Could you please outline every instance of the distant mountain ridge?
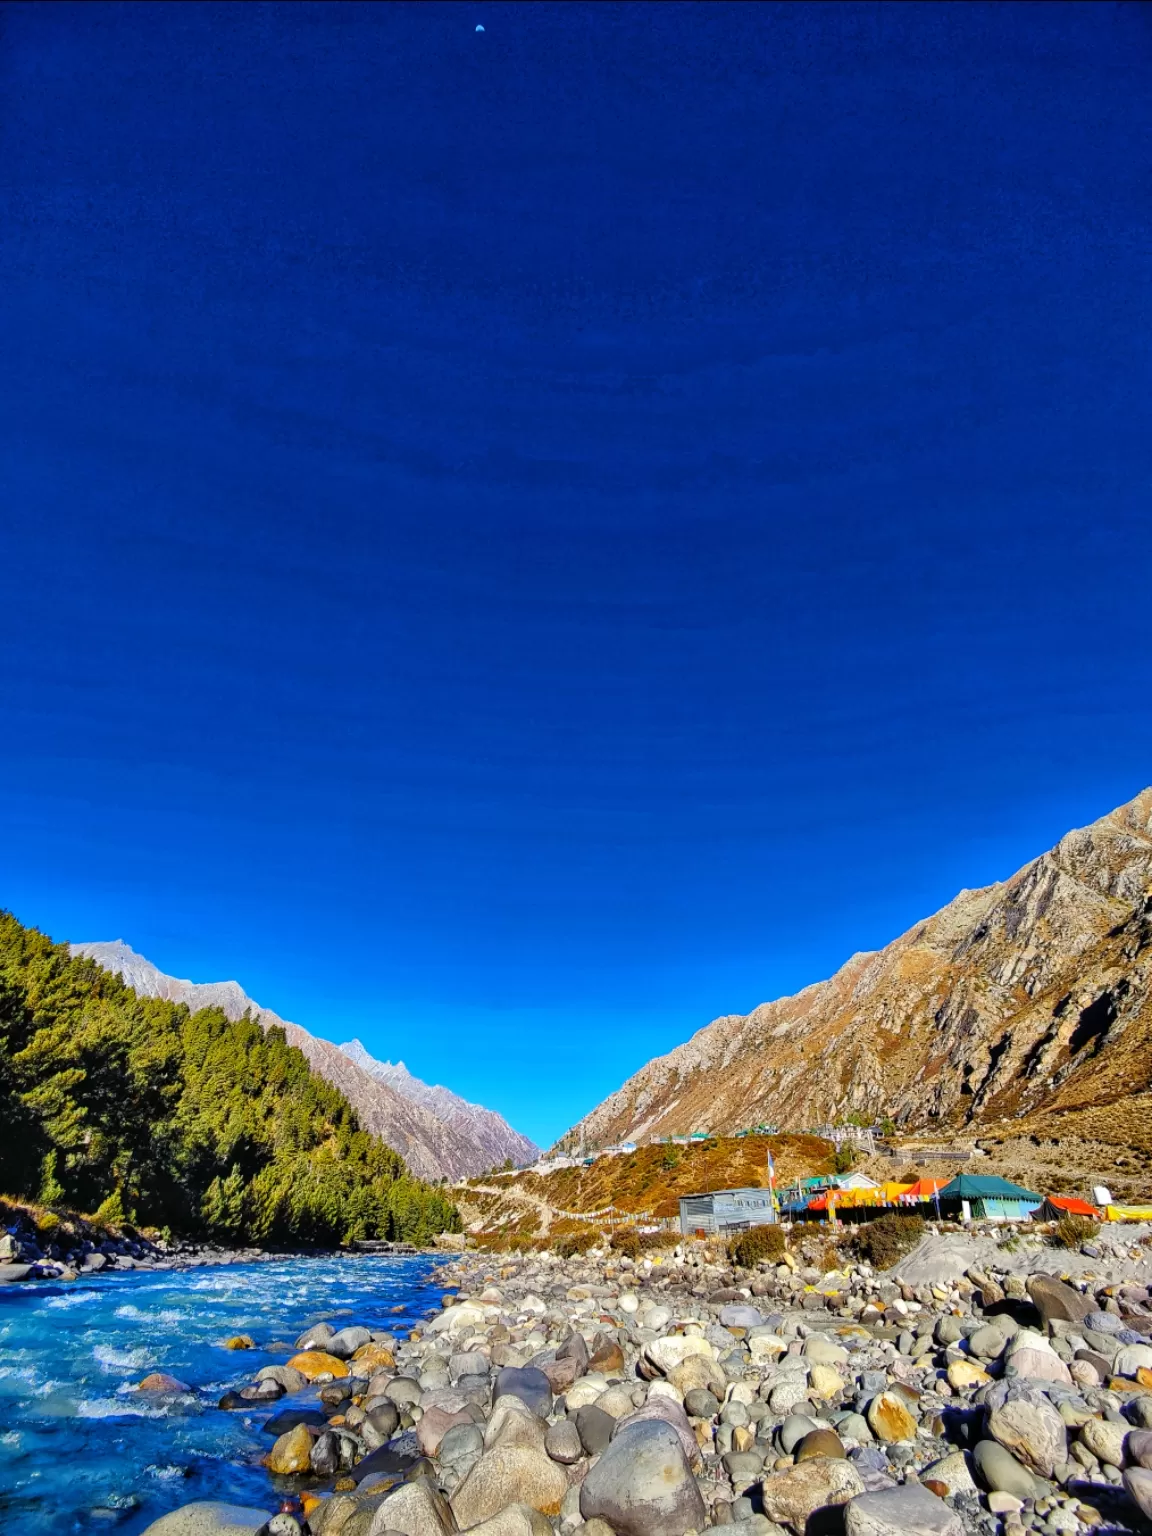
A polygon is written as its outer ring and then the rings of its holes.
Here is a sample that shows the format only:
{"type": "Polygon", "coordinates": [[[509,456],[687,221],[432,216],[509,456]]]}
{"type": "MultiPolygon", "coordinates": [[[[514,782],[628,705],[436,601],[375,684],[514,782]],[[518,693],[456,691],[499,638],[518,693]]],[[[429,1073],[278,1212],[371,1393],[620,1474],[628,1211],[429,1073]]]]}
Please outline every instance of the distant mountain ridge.
{"type": "Polygon", "coordinates": [[[464,1134],[471,1135],[492,1154],[484,1168],[490,1168],[510,1157],[516,1166],[539,1157],[540,1149],[526,1137],[516,1132],[495,1112],[466,1100],[442,1085],[429,1085],[412,1075],[403,1063],[381,1062],[371,1056],[359,1040],[352,1040],[339,1047],[351,1061],[378,1081],[428,1110],[444,1123],[455,1126],[464,1134]]]}
{"type": "Polygon", "coordinates": [[[459,1178],[483,1172],[511,1158],[517,1164],[535,1159],[539,1150],[495,1112],[469,1103],[444,1087],[426,1085],[401,1065],[376,1062],[357,1040],[346,1049],[319,1038],[256,1003],[236,981],[198,983],[169,976],[121,940],[70,944],[71,953],[86,956],[118,975],[139,994],[185,1003],[193,1010],[215,1006],[235,1021],[248,1011],[266,1028],[277,1024],[285,1030],[289,1043],[301,1049],[313,1069],[339,1089],[352,1104],[362,1125],[400,1153],[414,1175],[424,1179],[459,1178]]]}
{"type": "Polygon", "coordinates": [[[892,1116],[904,1128],[978,1129],[1015,1124],[1023,1134],[1075,1136],[1152,1148],[1152,788],[1125,805],[1075,832],[1002,883],[966,892],[878,952],[854,955],[834,976],[741,1015],[719,1017],[666,1056],[652,1060],[567,1133],[557,1146],[568,1151],[701,1129],[727,1133],[768,1121],[792,1129],[832,1122],[845,1115],[892,1116]]]}

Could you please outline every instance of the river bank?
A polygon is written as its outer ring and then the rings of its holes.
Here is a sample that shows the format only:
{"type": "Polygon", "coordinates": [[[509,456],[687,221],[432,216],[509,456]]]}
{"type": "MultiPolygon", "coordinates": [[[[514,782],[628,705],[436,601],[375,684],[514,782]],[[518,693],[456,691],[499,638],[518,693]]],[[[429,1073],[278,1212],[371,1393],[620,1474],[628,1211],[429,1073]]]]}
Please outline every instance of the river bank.
{"type": "Polygon", "coordinates": [[[73,1213],[59,1213],[0,1200],[0,1286],[39,1281],[73,1281],[83,1276],[109,1272],[158,1271],[281,1261],[369,1251],[410,1254],[418,1251],[409,1244],[363,1243],[348,1249],[271,1248],[252,1246],[228,1247],[176,1237],[162,1237],[130,1227],[116,1229],[73,1213]]]}
{"type": "Polygon", "coordinates": [[[1129,1233],[1106,1233],[1073,1254],[1024,1229],[932,1233],[890,1271],[878,1271],[824,1229],[802,1228],[747,1268],[734,1268],[721,1245],[691,1241],[635,1254],[603,1247],[566,1257],[550,1252],[267,1262],[172,1275],[95,1276],[66,1287],[9,1288],[0,1302],[0,1391],[17,1403],[22,1473],[13,1482],[0,1435],[0,1506],[16,1510],[28,1536],[115,1526],[156,1536],[304,1536],[678,1536],[728,1526],[732,1536],[1061,1536],[1144,1531],[1152,1518],[1152,1248],[1129,1233]],[[31,1355],[10,1334],[14,1298],[41,1312],[31,1355]],[[72,1372],[53,1372],[65,1337],[72,1372]],[[69,1478],[52,1483],[64,1454],[69,1478]]]}
{"type": "Polygon", "coordinates": [[[260,1463],[270,1444],[261,1427],[266,1405],[222,1411],[219,1400],[262,1368],[286,1361],[301,1330],[324,1319],[366,1320],[381,1333],[413,1327],[442,1294],[429,1280],[434,1257],[394,1258],[342,1254],[295,1259],[272,1256],[221,1266],[190,1265],[180,1271],[99,1272],[72,1281],[14,1285],[0,1290],[0,1528],[27,1536],[110,1530],[133,1536],[167,1511],[196,1498],[277,1506],[274,1478],[260,1463]],[[172,1391],[137,1390],[148,1376],[165,1376],[177,1385],[172,1391]],[[226,1346],[246,1337],[254,1347],[240,1351],[226,1346]]]}

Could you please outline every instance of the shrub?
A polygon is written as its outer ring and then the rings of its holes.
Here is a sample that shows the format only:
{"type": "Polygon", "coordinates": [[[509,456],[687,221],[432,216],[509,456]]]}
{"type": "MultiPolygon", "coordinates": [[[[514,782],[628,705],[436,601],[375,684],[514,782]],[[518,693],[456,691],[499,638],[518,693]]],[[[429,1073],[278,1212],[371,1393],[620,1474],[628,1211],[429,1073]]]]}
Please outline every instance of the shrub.
{"type": "Polygon", "coordinates": [[[834,1158],[834,1171],[839,1174],[846,1173],[852,1170],[857,1160],[857,1151],[854,1145],[846,1142],[835,1151],[834,1158]]]}
{"type": "Polygon", "coordinates": [[[618,1227],[613,1231],[610,1241],[610,1248],[614,1252],[632,1259],[638,1258],[641,1251],[641,1234],[633,1227],[618,1227]]]}
{"type": "Polygon", "coordinates": [[[557,1235],[552,1244],[553,1249],[561,1258],[571,1258],[586,1252],[597,1244],[600,1234],[589,1227],[557,1235]]]}
{"type": "Polygon", "coordinates": [[[35,1224],[39,1234],[45,1236],[55,1231],[60,1225],[60,1218],[55,1212],[46,1211],[35,1217],[35,1224]]]}
{"type": "Polygon", "coordinates": [[[1098,1224],[1089,1218],[1073,1214],[1067,1214],[1057,1222],[1052,1239],[1055,1245],[1068,1249],[1077,1249],[1084,1242],[1089,1241],[1098,1234],[1098,1224]]]}
{"type": "Polygon", "coordinates": [[[731,1239],[728,1246],[728,1256],[731,1262],[740,1267],[751,1268],[763,1261],[779,1262],[783,1257],[786,1247],[784,1233],[778,1225],[762,1225],[753,1227],[731,1239]]]}
{"type": "Polygon", "coordinates": [[[858,1256],[872,1264],[877,1269],[888,1269],[914,1248],[924,1235],[925,1223],[920,1216],[889,1213],[865,1224],[854,1234],[853,1245],[858,1256]]]}

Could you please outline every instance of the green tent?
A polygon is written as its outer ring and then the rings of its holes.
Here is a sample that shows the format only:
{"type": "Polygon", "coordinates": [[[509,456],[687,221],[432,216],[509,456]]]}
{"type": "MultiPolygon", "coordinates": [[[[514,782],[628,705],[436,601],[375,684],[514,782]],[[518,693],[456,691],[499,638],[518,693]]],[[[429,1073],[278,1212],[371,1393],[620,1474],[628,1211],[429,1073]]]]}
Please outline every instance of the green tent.
{"type": "Polygon", "coordinates": [[[939,1199],[981,1199],[988,1198],[1024,1200],[1039,1205],[1044,1198],[998,1176],[983,1176],[964,1173],[959,1175],[939,1190],[939,1199]]]}
{"type": "Polygon", "coordinates": [[[979,1219],[1004,1220],[1029,1220],[1044,1198],[998,1176],[988,1176],[961,1174],[938,1191],[938,1198],[941,1204],[968,1202],[973,1215],[979,1219]]]}

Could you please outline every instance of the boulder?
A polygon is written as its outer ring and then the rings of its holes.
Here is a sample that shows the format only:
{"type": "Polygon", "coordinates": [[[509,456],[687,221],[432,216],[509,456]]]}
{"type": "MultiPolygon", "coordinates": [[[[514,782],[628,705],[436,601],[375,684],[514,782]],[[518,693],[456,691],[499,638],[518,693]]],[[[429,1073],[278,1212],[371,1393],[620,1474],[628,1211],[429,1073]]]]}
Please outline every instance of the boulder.
{"type": "Polygon", "coordinates": [[[791,1455],[806,1436],[816,1431],[818,1427],[812,1418],[801,1414],[792,1414],[785,1418],[777,1431],[781,1447],[786,1455],[791,1455]]]}
{"type": "Polygon", "coordinates": [[[691,1355],[699,1355],[710,1360],[715,1359],[715,1350],[707,1340],[701,1337],[681,1335],[674,1335],[656,1339],[645,1347],[644,1360],[662,1375],[666,1375],[691,1355]]]}
{"type": "Polygon", "coordinates": [[[902,1397],[892,1391],[884,1391],[874,1397],[868,1407],[866,1416],[870,1428],[877,1439],[887,1443],[915,1439],[917,1427],[916,1420],[902,1397]]]}
{"type": "Polygon", "coordinates": [[[1006,1449],[995,1440],[982,1440],[977,1443],[973,1452],[973,1461],[983,1482],[988,1489],[1023,1499],[1034,1499],[1039,1496],[1036,1477],[1006,1449]]]}
{"type": "Polygon", "coordinates": [[[588,1369],[602,1372],[609,1377],[622,1373],[625,1367],[624,1355],[618,1343],[606,1334],[599,1333],[593,1338],[588,1369]]]}
{"type": "Polygon", "coordinates": [[[582,1334],[578,1332],[573,1332],[556,1351],[556,1360],[561,1361],[575,1361],[578,1367],[577,1376],[583,1375],[588,1369],[590,1356],[587,1344],[582,1334]]]}
{"type": "Polygon", "coordinates": [[[546,1418],[552,1410],[553,1392],[548,1379],[541,1370],[531,1367],[506,1367],[497,1372],[494,1389],[494,1397],[509,1396],[517,1397],[533,1412],[541,1418],[546,1418]]]}
{"type": "Polygon", "coordinates": [[[364,1346],[372,1343],[372,1334],[370,1330],[361,1326],[350,1326],[337,1331],[325,1344],[325,1351],[343,1359],[350,1359],[364,1346]]]}
{"type": "Polygon", "coordinates": [[[497,1514],[510,1503],[522,1503],[546,1515],[558,1514],[568,1485],[566,1475],[543,1449],[520,1445],[496,1444],[484,1452],[451,1497],[452,1510],[461,1529],[466,1529],[497,1514]]]}
{"type": "Polygon", "coordinates": [[[266,1511],[219,1501],[196,1501],[168,1513],[152,1523],[145,1530],[142,1536],[250,1536],[272,1518],[266,1511]]]}
{"type": "Polygon", "coordinates": [[[323,1351],[315,1350],[307,1350],[293,1356],[287,1363],[289,1367],[300,1373],[311,1383],[324,1375],[333,1378],[342,1378],[349,1375],[349,1369],[344,1361],[323,1351]]]}
{"type": "Polygon", "coordinates": [[[972,1360],[964,1359],[956,1359],[949,1362],[946,1373],[948,1382],[954,1390],[963,1391],[987,1384],[991,1379],[987,1372],[972,1360]]]}
{"type": "Polygon", "coordinates": [[[0,1263],[0,1285],[23,1282],[33,1275],[33,1268],[31,1264],[20,1263],[0,1263]]]}
{"type": "Polygon", "coordinates": [[[1044,1274],[1036,1274],[1029,1277],[1026,1283],[1027,1293],[1046,1324],[1055,1321],[1078,1323],[1094,1310],[1095,1304],[1091,1297],[1082,1294],[1066,1283],[1052,1276],[1044,1274]]]}
{"type": "Polygon", "coordinates": [[[815,1396],[826,1401],[834,1400],[844,1388],[845,1384],[843,1377],[831,1366],[817,1363],[812,1365],[809,1374],[810,1389],[815,1396]]]}
{"type": "Polygon", "coordinates": [[[395,1369],[395,1360],[393,1352],[384,1344],[369,1340],[355,1351],[351,1361],[357,1375],[369,1378],[378,1372],[390,1372],[395,1369]]]}
{"type": "Polygon", "coordinates": [[[821,1333],[812,1333],[804,1342],[803,1351],[804,1357],[811,1362],[838,1368],[847,1365],[849,1360],[848,1351],[821,1333]]]}
{"type": "Polygon", "coordinates": [[[520,1398],[508,1395],[497,1398],[484,1429],[484,1444],[487,1449],[499,1444],[509,1446],[524,1446],[538,1450],[544,1447],[546,1428],[544,1423],[520,1398]]]}
{"type": "Polygon", "coordinates": [[[684,1536],[685,1531],[701,1531],[708,1522],[702,1497],[674,1428],[658,1420],[651,1419],[631,1424],[620,1431],[586,1475],[580,1490],[579,1509],[584,1520],[602,1519],[617,1536],[684,1536]]]}
{"type": "Polygon", "coordinates": [[[420,1403],[423,1393],[419,1381],[410,1376],[397,1376],[390,1380],[384,1390],[384,1397],[401,1409],[420,1403]]]}
{"type": "Polygon", "coordinates": [[[1079,1434],[1080,1442],[1103,1464],[1118,1468],[1123,1467],[1125,1460],[1125,1443],[1128,1432],[1128,1425],[1092,1418],[1082,1425],[1079,1434]]]}
{"type": "Polygon", "coordinates": [[[837,1433],[830,1429],[816,1428],[803,1436],[794,1448],[793,1454],[796,1464],[819,1457],[837,1459],[847,1456],[844,1447],[837,1433]]]}
{"type": "Polygon", "coordinates": [[[691,1466],[697,1463],[700,1454],[694,1431],[681,1404],[664,1396],[653,1394],[640,1408],[618,1420],[615,1427],[614,1436],[622,1433],[630,1426],[640,1422],[657,1421],[667,1424],[677,1435],[686,1460],[691,1466]]]}
{"type": "Polygon", "coordinates": [[[583,1455],[583,1447],[575,1421],[568,1419],[563,1419],[549,1426],[545,1435],[544,1448],[551,1459],[563,1465],[570,1465],[579,1461],[583,1455]]]}
{"type": "Polygon", "coordinates": [[[271,1450],[264,1458],[264,1464],[272,1472],[279,1475],[291,1475],[307,1473],[310,1469],[313,1438],[305,1424],[298,1423],[295,1427],[278,1437],[271,1450]]]}
{"type": "Polygon", "coordinates": [[[138,1383],[136,1390],[142,1392],[151,1392],[172,1394],[186,1392],[190,1390],[187,1384],[166,1373],[156,1372],[148,1375],[138,1383]]]}
{"type": "Polygon", "coordinates": [[[881,1491],[862,1494],[850,1500],[845,1509],[845,1536],[964,1536],[964,1526],[959,1516],[939,1498],[917,1482],[909,1481],[901,1486],[881,1491]]]}
{"type": "Polygon", "coordinates": [[[447,1308],[442,1312],[428,1325],[427,1332],[431,1334],[447,1333],[452,1336],[466,1328],[478,1327],[486,1321],[486,1309],[473,1303],[462,1302],[447,1308]]]}
{"type": "Polygon", "coordinates": [[[853,1463],[843,1459],[815,1458],[763,1476],[761,1487],[764,1514],[770,1519],[790,1526],[796,1533],[803,1533],[810,1517],[818,1510],[843,1504],[866,1490],[860,1475],[853,1463]]]}
{"type": "Polygon", "coordinates": [[[1058,1412],[1044,1399],[1038,1396],[1030,1398],[1016,1398],[990,1409],[986,1418],[989,1434],[1024,1465],[1045,1478],[1051,1478],[1056,1467],[1067,1459],[1067,1435],[1064,1423],[1058,1412]]]}
{"type": "Polygon", "coordinates": [[[748,1330],[762,1325],[764,1319],[758,1309],[749,1305],[736,1303],[722,1306],[719,1316],[720,1324],[727,1329],[737,1328],[748,1330]]]}
{"type": "Polygon", "coordinates": [[[1133,1465],[1152,1471],[1152,1431],[1141,1429],[1134,1429],[1129,1432],[1125,1444],[1126,1459],[1133,1465]]]}
{"type": "Polygon", "coordinates": [[[553,1526],[547,1518],[529,1506],[514,1503],[491,1518],[470,1529],[468,1536],[553,1536],[553,1526]]]}
{"type": "Polygon", "coordinates": [[[986,1324],[975,1330],[968,1338],[968,1349],[979,1360],[994,1360],[1004,1352],[1007,1342],[1007,1338],[1003,1330],[993,1324],[986,1324]]]}
{"type": "Polygon", "coordinates": [[[1122,1474],[1124,1486],[1130,1497],[1147,1521],[1152,1522],[1152,1471],[1142,1468],[1129,1468],[1122,1474]]]}
{"type": "Polygon", "coordinates": [[[271,1380],[281,1387],[285,1393],[294,1393],[304,1390],[308,1385],[307,1377],[293,1368],[283,1365],[271,1365],[263,1368],[257,1372],[256,1381],[271,1380]]]}
{"type": "Polygon", "coordinates": [[[582,1446],[588,1455],[598,1455],[606,1449],[611,1439],[616,1422],[612,1416],[593,1404],[579,1408],[575,1415],[575,1422],[582,1446]]]}
{"type": "Polygon", "coordinates": [[[1135,1378],[1138,1371],[1152,1370],[1152,1346],[1144,1344],[1126,1344],[1118,1351],[1112,1363],[1112,1369],[1115,1374],[1124,1377],[1135,1378]]]}
{"type": "Polygon", "coordinates": [[[976,1486],[972,1478],[967,1459],[963,1452],[957,1451],[943,1457],[925,1467],[921,1473],[921,1480],[925,1482],[931,1480],[945,1487],[949,1496],[976,1493],[976,1486]]]}
{"type": "Polygon", "coordinates": [[[449,1412],[441,1408],[431,1407],[424,1411],[416,1426],[417,1441],[421,1454],[427,1456],[435,1456],[445,1434],[452,1428],[462,1424],[469,1424],[473,1422],[470,1414],[464,1410],[449,1412]]]}
{"type": "Polygon", "coordinates": [[[382,1536],[386,1533],[395,1533],[399,1536],[452,1536],[458,1527],[448,1503],[430,1478],[421,1477],[398,1488],[379,1505],[369,1528],[369,1536],[382,1536]]]}

